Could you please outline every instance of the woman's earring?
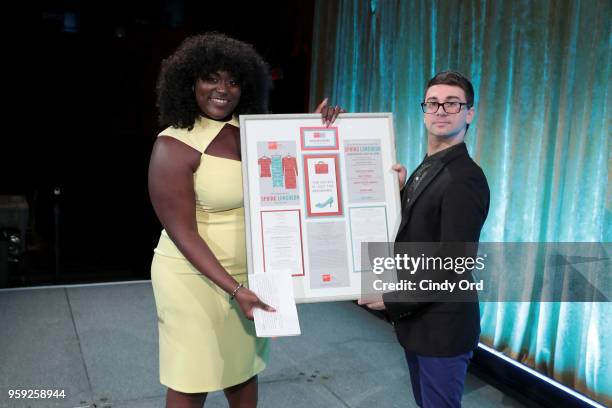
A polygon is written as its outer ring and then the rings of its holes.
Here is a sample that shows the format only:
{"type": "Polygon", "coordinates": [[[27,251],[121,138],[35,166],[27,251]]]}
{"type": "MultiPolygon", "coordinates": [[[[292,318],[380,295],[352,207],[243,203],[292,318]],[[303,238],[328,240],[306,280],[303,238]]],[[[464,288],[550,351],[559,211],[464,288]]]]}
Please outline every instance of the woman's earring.
{"type": "Polygon", "coordinates": [[[192,93],[195,93],[195,85],[192,85],[192,93]]]}

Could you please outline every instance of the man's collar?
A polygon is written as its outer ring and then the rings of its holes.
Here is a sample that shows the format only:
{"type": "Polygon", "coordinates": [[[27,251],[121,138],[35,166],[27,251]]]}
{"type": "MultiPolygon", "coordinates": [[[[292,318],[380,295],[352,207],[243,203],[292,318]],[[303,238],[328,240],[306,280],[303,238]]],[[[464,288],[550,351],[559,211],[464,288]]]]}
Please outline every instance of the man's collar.
{"type": "Polygon", "coordinates": [[[467,148],[464,142],[456,144],[437,152],[430,156],[426,155],[424,161],[429,161],[440,160],[444,162],[447,162],[462,154],[467,154],[467,148]]]}

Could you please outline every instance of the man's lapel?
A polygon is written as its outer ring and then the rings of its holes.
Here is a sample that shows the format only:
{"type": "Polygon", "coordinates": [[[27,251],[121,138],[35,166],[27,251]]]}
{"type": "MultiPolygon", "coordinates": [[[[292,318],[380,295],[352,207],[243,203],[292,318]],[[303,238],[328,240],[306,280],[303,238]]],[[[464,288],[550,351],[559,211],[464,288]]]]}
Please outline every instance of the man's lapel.
{"type": "Polygon", "coordinates": [[[420,182],[412,197],[408,200],[407,195],[409,194],[405,194],[402,201],[402,219],[398,231],[398,235],[406,225],[410,217],[412,209],[414,204],[421,194],[427,187],[437,176],[444,167],[446,163],[440,162],[433,165],[426,177],[422,182],[420,182]]]}
{"type": "Polygon", "coordinates": [[[415,203],[424,190],[434,181],[444,167],[453,160],[463,155],[468,156],[466,145],[464,144],[450,152],[438,162],[433,165],[426,177],[418,186],[410,200],[407,199],[407,194],[402,196],[402,219],[397,234],[398,236],[409,221],[412,209],[415,203]]]}

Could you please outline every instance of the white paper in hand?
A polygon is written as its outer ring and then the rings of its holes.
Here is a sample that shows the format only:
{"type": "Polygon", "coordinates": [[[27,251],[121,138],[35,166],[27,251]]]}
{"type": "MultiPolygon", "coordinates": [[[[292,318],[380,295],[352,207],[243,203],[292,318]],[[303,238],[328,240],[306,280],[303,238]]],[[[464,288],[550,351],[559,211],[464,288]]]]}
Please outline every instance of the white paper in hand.
{"type": "Polygon", "coordinates": [[[265,272],[267,273],[251,274],[248,275],[249,283],[249,289],[253,291],[262,301],[276,309],[276,312],[267,312],[256,307],[253,311],[257,337],[264,337],[289,336],[296,336],[301,334],[293,290],[293,285],[290,274],[286,272],[282,273],[277,273],[265,272]]]}

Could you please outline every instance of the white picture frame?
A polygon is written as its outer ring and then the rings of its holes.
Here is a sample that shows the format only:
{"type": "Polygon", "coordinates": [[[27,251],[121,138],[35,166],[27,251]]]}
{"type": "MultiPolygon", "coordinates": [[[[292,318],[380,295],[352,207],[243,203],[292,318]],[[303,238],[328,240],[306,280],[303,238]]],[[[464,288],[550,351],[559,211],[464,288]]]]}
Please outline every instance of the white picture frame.
{"type": "Polygon", "coordinates": [[[248,273],[282,272],[291,273],[296,303],[348,300],[359,299],[361,292],[362,273],[370,273],[369,269],[361,265],[360,242],[393,242],[401,219],[400,199],[397,173],[391,167],[396,161],[396,155],[392,113],[352,113],[340,115],[331,126],[326,127],[318,114],[240,115],[240,126],[248,273]]]}

